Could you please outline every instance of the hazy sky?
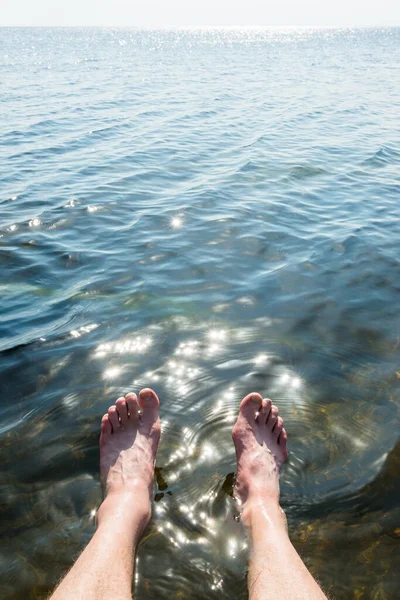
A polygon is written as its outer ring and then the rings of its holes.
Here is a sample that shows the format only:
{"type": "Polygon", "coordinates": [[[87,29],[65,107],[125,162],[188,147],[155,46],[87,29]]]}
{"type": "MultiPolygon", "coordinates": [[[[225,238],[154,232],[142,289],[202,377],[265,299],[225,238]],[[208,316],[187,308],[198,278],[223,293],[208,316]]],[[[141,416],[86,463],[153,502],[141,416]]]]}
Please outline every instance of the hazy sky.
{"type": "Polygon", "coordinates": [[[300,25],[323,26],[380,26],[400,25],[400,0],[394,0],[0,0],[0,25],[82,25],[87,26],[96,25],[137,26],[223,26],[235,25],[250,26],[296,26],[300,25]]]}

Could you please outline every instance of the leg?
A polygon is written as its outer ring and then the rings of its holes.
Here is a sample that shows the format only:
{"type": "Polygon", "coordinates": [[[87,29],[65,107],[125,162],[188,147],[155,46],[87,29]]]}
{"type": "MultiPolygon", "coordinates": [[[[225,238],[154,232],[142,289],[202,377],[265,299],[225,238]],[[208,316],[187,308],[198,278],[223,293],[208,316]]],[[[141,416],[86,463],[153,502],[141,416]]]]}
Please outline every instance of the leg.
{"type": "Polygon", "coordinates": [[[325,596],[307,569],[291,543],[288,535],[285,516],[279,505],[279,471],[287,456],[286,442],[287,438],[282,419],[278,415],[278,409],[258,394],[253,393],[245,397],[241,404],[238,419],[232,432],[237,458],[237,480],[235,492],[242,511],[242,521],[247,528],[252,544],[252,552],[249,571],[249,590],[250,600],[313,600],[327,600],[325,596]]]}
{"type": "Polygon", "coordinates": [[[141,536],[150,519],[154,472],[154,463],[160,435],[160,423],[158,414],[159,402],[155,392],[146,388],[139,393],[139,401],[134,393],[129,394],[124,398],[119,398],[102,419],[100,443],[100,474],[105,498],[98,511],[97,520],[97,529],[92,539],[77,561],[52,595],[51,600],[127,600],[132,600],[132,583],[135,551],[141,536]],[[139,414],[139,402],[142,409],[142,415],[139,414]]]}

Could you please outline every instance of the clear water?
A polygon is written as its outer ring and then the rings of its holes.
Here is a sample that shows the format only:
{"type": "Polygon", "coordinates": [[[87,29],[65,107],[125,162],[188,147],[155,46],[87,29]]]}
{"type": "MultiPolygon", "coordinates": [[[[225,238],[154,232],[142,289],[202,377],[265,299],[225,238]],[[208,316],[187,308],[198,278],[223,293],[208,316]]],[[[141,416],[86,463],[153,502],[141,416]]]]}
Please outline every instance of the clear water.
{"type": "Polygon", "coordinates": [[[282,479],[282,499],[294,544],[313,573],[335,599],[396,598],[395,559],[398,554],[399,493],[400,279],[399,245],[400,141],[400,30],[236,30],[176,31],[1,29],[0,34],[0,252],[1,508],[0,596],[6,600],[44,598],[90,538],[94,528],[93,514],[101,499],[98,474],[98,437],[100,417],[120,394],[146,386],[154,387],[162,399],[163,436],[157,461],[155,517],[138,553],[137,598],[246,598],[246,549],[241,525],[234,521],[231,494],[235,462],[230,433],[241,396],[253,389],[273,398],[285,419],[289,435],[290,461],[282,479]]]}

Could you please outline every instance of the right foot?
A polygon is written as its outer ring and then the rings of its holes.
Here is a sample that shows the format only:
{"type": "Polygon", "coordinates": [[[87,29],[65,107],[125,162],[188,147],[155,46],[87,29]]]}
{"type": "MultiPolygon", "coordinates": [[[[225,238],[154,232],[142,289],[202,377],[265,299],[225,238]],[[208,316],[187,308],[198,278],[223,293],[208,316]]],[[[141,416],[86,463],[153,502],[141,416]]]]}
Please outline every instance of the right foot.
{"type": "Polygon", "coordinates": [[[245,524],[249,524],[253,514],[268,505],[279,509],[279,476],[281,468],[287,457],[287,437],[282,418],[278,416],[278,410],[269,399],[263,399],[260,394],[252,393],[245,397],[241,403],[238,418],[232,433],[236,451],[237,463],[237,470],[235,495],[239,502],[242,510],[242,519],[245,524]]]}
{"type": "Polygon", "coordinates": [[[154,476],[154,464],[160,436],[159,401],[154,391],[150,389],[144,389],[139,394],[139,400],[134,392],[118,399],[114,405],[110,407],[107,414],[103,416],[101,424],[100,451],[100,474],[105,499],[99,509],[98,514],[98,524],[109,518],[114,519],[119,515],[128,521],[133,515],[140,518],[142,530],[146,526],[150,517],[152,495],[154,476]]]}

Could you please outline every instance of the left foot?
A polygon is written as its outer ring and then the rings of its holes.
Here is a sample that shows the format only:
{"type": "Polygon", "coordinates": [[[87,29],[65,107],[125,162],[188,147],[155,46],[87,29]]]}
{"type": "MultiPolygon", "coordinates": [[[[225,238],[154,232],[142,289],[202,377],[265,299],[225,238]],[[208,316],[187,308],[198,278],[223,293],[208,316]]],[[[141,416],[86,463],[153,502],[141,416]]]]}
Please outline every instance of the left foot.
{"type": "Polygon", "coordinates": [[[119,515],[128,519],[133,514],[140,515],[143,529],[149,521],[151,510],[151,501],[154,477],[154,464],[160,436],[159,401],[154,391],[150,389],[144,389],[139,394],[139,399],[134,392],[118,399],[114,405],[110,407],[107,414],[103,416],[101,424],[100,449],[100,475],[105,499],[98,512],[98,524],[109,517],[114,518],[119,515]]]}

